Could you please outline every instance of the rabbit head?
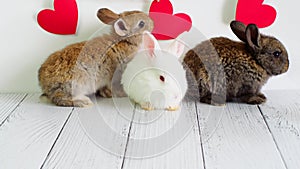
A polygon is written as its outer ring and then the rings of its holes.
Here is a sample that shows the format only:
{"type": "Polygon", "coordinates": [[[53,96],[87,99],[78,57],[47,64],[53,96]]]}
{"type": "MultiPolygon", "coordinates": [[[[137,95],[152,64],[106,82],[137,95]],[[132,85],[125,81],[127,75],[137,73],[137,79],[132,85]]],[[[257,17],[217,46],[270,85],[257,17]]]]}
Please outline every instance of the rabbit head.
{"type": "Polygon", "coordinates": [[[149,31],[151,32],[153,30],[154,24],[153,22],[148,15],[140,11],[126,11],[122,13],[118,14],[117,14],[110,10],[106,8],[103,8],[98,10],[97,17],[104,23],[109,25],[113,25],[114,30],[117,35],[122,36],[126,36],[134,34],[141,33],[145,31],[149,31]]]}
{"type": "Polygon", "coordinates": [[[248,49],[258,64],[262,66],[266,71],[270,75],[278,75],[287,72],[289,65],[288,54],[286,49],[280,41],[274,37],[260,34],[258,27],[254,24],[245,25],[241,22],[237,21],[232,21],[230,25],[233,32],[239,39],[247,44],[248,49]]]}

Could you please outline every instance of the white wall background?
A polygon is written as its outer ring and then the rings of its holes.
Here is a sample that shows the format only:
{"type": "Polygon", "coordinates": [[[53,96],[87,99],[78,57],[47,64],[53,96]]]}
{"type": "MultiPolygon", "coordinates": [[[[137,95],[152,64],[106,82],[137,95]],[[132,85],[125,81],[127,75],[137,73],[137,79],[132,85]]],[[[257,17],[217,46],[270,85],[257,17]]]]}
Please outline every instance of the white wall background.
{"type": "MultiPolygon", "coordinates": [[[[96,12],[99,8],[106,7],[118,12],[135,9],[142,10],[148,0],[77,0],[79,11],[79,20],[77,34],[67,36],[50,34],[39,27],[36,21],[36,16],[39,11],[45,8],[53,8],[52,4],[52,0],[13,0],[2,2],[0,6],[0,16],[1,20],[0,33],[0,92],[40,92],[37,79],[37,72],[40,66],[47,57],[53,52],[60,49],[69,44],[88,39],[101,25],[96,16],[96,12]]],[[[285,74],[272,78],[264,88],[269,90],[276,89],[300,89],[300,78],[298,78],[300,73],[300,64],[299,47],[300,33],[299,11],[300,2],[295,0],[286,0],[282,1],[274,0],[266,0],[265,3],[270,4],[277,10],[278,14],[276,21],[272,26],[261,30],[262,33],[274,35],[284,43],[289,52],[291,64],[290,70],[285,74]]],[[[186,12],[192,17],[194,26],[202,32],[208,38],[215,36],[227,36],[231,38],[236,39],[228,27],[229,22],[234,19],[237,0],[171,0],[174,5],[175,12],[186,12]]]]}

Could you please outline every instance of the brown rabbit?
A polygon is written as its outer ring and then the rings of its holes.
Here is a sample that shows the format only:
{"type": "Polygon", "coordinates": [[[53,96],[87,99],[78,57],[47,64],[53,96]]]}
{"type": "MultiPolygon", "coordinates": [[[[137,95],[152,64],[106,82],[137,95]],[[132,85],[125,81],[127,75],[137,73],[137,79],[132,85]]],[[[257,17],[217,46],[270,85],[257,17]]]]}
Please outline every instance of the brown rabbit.
{"type": "Polygon", "coordinates": [[[107,97],[111,97],[111,81],[117,66],[125,60],[133,56],[132,54],[138,50],[142,37],[140,34],[145,31],[151,32],[153,28],[153,22],[145,13],[138,11],[127,11],[120,14],[117,14],[108,9],[104,8],[98,10],[97,16],[103,23],[112,25],[111,32],[90,40],[70,45],[61,50],[51,54],[48,58],[42,65],[39,71],[38,79],[43,92],[54,104],[61,106],[71,106],[82,107],[89,106],[93,104],[88,96],[99,91],[100,95],[107,97]]]}
{"type": "Polygon", "coordinates": [[[222,37],[213,38],[207,41],[202,42],[194,48],[187,52],[184,59],[185,66],[190,70],[197,81],[199,93],[200,101],[206,103],[216,105],[223,105],[227,101],[231,101],[244,102],[250,104],[260,104],[266,101],[266,96],[260,92],[261,88],[271,76],[281,74],[287,72],[289,65],[288,54],[286,49],[280,41],[273,37],[260,34],[259,30],[255,24],[250,24],[247,26],[240,22],[236,21],[232,21],[230,25],[232,30],[235,34],[242,42],[238,42],[222,37]]]}

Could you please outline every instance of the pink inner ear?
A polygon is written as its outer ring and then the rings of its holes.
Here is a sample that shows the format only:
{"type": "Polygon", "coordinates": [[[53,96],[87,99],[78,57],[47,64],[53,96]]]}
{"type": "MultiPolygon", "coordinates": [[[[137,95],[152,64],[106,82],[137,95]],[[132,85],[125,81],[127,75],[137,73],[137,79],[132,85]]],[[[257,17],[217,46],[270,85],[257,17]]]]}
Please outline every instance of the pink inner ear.
{"type": "Polygon", "coordinates": [[[181,43],[179,42],[177,42],[177,46],[176,55],[179,57],[183,54],[185,46],[181,43]]]}
{"type": "Polygon", "coordinates": [[[154,58],[154,55],[155,43],[151,36],[152,35],[150,35],[146,33],[145,35],[144,33],[144,49],[147,50],[148,53],[151,58],[154,58]]]}

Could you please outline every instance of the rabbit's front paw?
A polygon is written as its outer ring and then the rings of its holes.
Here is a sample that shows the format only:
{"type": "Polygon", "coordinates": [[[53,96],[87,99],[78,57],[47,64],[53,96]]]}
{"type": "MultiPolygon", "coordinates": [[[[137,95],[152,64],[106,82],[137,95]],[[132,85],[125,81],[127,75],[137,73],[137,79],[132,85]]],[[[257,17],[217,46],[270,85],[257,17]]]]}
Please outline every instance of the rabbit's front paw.
{"type": "Polygon", "coordinates": [[[225,106],[226,102],[226,99],[224,97],[217,95],[213,95],[213,97],[210,93],[210,95],[208,95],[204,97],[201,98],[200,101],[201,102],[209,104],[216,106],[225,106]]]}
{"type": "Polygon", "coordinates": [[[93,106],[93,102],[91,101],[89,97],[83,95],[81,96],[77,96],[72,99],[73,105],[75,107],[88,107],[93,106]]]}
{"type": "Polygon", "coordinates": [[[101,97],[110,98],[112,97],[112,92],[110,88],[106,87],[102,88],[102,89],[98,91],[98,93],[101,97]]]}
{"type": "Polygon", "coordinates": [[[177,111],[179,108],[179,106],[173,106],[175,107],[170,106],[165,109],[168,111],[177,111]]]}
{"type": "Polygon", "coordinates": [[[151,104],[150,102],[144,102],[146,103],[141,103],[140,105],[143,110],[149,111],[154,110],[154,108],[151,104]]]}
{"type": "Polygon", "coordinates": [[[266,102],[266,98],[263,94],[259,93],[260,94],[249,97],[247,101],[245,102],[249,104],[255,104],[253,105],[257,104],[261,104],[265,102],[266,102]]]}
{"type": "Polygon", "coordinates": [[[268,99],[266,97],[263,93],[259,93],[256,95],[264,99],[268,99]]]}

